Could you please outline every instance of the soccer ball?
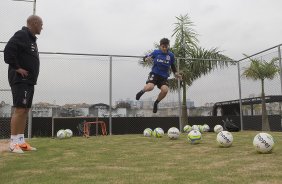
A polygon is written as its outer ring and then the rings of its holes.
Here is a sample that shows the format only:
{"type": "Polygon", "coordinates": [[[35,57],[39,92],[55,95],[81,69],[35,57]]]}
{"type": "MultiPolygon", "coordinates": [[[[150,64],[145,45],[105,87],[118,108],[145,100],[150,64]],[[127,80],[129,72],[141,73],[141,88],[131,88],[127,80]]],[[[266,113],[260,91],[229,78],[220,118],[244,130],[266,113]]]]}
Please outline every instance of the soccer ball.
{"type": "Polygon", "coordinates": [[[57,134],[57,138],[62,139],[64,139],[66,137],[66,133],[65,130],[62,129],[58,131],[57,134]]]}
{"type": "Polygon", "coordinates": [[[183,132],[189,133],[192,129],[193,128],[189,125],[185,125],[187,126],[184,126],[183,130],[185,131],[183,132]]]}
{"type": "Polygon", "coordinates": [[[196,144],[200,143],[202,137],[201,133],[197,130],[193,130],[187,135],[188,141],[192,144],[196,144]]]}
{"type": "Polygon", "coordinates": [[[153,132],[151,128],[147,128],[143,131],[143,135],[146,137],[151,137],[152,133],[153,132]]]}
{"type": "Polygon", "coordinates": [[[171,139],[178,139],[180,135],[180,132],[178,128],[174,127],[173,127],[169,129],[167,135],[168,133],[168,137],[171,139]]]}
{"type": "Polygon", "coordinates": [[[262,153],[270,153],[272,150],[274,146],[274,140],[272,136],[270,134],[266,133],[260,133],[258,134],[254,137],[253,144],[257,152],[262,153]]]}
{"type": "Polygon", "coordinates": [[[214,128],[214,132],[217,133],[221,132],[222,130],[223,132],[223,127],[220,125],[216,125],[214,128]]]}
{"type": "Polygon", "coordinates": [[[192,130],[198,130],[199,132],[199,126],[197,125],[193,125],[192,128],[192,130]]]}
{"type": "Polygon", "coordinates": [[[210,129],[209,125],[205,124],[203,126],[203,131],[205,132],[209,132],[210,130],[210,129]]]}
{"type": "Polygon", "coordinates": [[[164,134],[164,133],[163,129],[158,127],[159,128],[155,128],[153,132],[153,136],[157,138],[161,138],[164,134]]]}
{"type": "Polygon", "coordinates": [[[217,134],[217,139],[216,139],[219,145],[219,146],[224,147],[230,147],[232,145],[233,141],[233,137],[231,133],[227,131],[222,131],[217,134]]]}
{"type": "Polygon", "coordinates": [[[65,132],[67,138],[71,138],[73,135],[73,134],[72,130],[68,129],[66,129],[65,132]]]}
{"type": "Polygon", "coordinates": [[[204,131],[204,126],[202,125],[198,125],[199,130],[202,134],[204,131]]]}

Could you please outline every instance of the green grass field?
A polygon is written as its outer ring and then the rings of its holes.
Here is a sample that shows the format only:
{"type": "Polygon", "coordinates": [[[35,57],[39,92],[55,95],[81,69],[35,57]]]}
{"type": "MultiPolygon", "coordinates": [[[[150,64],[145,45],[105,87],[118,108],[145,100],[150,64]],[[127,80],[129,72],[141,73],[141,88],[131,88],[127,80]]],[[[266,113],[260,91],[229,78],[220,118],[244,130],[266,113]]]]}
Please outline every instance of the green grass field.
{"type": "Polygon", "coordinates": [[[243,184],[275,184],[282,183],[282,133],[270,133],[274,136],[276,143],[275,148],[272,154],[260,154],[256,153],[252,145],[252,141],[257,132],[241,132],[239,133],[233,133],[234,139],[233,147],[227,148],[219,148],[215,142],[216,134],[212,133],[208,133],[204,134],[202,143],[198,145],[191,145],[186,140],[186,136],[183,134],[179,140],[169,140],[166,136],[158,139],[154,138],[146,138],[141,135],[124,135],[100,137],[92,137],[88,139],[80,137],[76,137],[69,139],[61,140],[46,138],[34,138],[30,143],[39,149],[35,152],[30,152],[20,155],[12,154],[7,152],[1,153],[0,160],[0,183],[7,184],[32,184],[46,183],[51,184],[63,183],[72,184],[83,183],[112,184],[142,184],[146,183],[161,184],[171,183],[176,184],[188,183],[211,184],[225,183],[226,184],[238,183],[243,184]]]}

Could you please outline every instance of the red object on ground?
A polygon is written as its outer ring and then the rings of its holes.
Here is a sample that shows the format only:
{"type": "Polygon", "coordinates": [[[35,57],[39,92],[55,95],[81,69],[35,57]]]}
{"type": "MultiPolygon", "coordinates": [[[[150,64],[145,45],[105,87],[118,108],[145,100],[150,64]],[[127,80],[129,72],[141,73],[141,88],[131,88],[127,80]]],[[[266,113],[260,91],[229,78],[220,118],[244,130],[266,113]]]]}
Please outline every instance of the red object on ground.
{"type": "Polygon", "coordinates": [[[98,128],[100,124],[100,126],[102,131],[102,135],[105,136],[107,135],[106,124],[104,121],[99,121],[97,117],[95,122],[84,122],[84,135],[82,136],[88,137],[86,138],[90,137],[90,126],[91,124],[95,124],[96,126],[96,137],[98,134],[98,128]]]}

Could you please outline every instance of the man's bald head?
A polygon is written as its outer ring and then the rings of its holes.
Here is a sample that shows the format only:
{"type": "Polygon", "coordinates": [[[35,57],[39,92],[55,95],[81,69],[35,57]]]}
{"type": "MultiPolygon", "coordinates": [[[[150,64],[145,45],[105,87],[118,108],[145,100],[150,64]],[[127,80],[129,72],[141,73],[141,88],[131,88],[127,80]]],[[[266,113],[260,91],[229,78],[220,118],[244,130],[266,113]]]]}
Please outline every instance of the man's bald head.
{"type": "Polygon", "coordinates": [[[43,26],[43,22],[41,18],[42,17],[40,17],[36,15],[32,15],[28,17],[27,22],[27,26],[34,35],[39,34],[40,34],[42,29],[43,29],[42,26],[43,26]]]}

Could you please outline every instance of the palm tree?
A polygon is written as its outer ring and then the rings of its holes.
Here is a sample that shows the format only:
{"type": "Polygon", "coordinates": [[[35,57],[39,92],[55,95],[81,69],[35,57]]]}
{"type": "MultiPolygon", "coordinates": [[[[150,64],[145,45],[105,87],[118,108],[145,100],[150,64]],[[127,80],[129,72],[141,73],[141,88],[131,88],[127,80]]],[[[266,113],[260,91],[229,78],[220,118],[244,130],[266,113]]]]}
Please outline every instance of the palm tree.
{"type": "MultiPolygon", "coordinates": [[[[226,67],[230,64],[231,59],[221,53],[217,48],[205,49],[198,46],[198,42],[197,35],[193,28],[193,23],[190,19],[188,15],[181,15],[178,17],[176,17],[177,21],[175,25],[172,36],[175,39],[173,47],[171,49],[172,51],[178,59],[177,62],[179,62],[180,68],[180,72],[182,76],[181,86],[183,95],[182,110],[182,118],[181,116],[182,127],[188,123],[187,104],[187,87],[191,86],[194,81],[202,76],[207,74],[219,67],[221,68],[226,67]]],[[[170,89],[175,92],[178,88],[178,84],[176,79],[170,79],[169,81],[170,89]]],[[[148,64],[144,64],[142,65],[148,66],[148,64]]]]}
{"type": "MultiPolygon", "coordinates": [[[[172,49],[177,58],[182,58],[178,60],[180,68],[180,72],[182,75],[182,79],[181,86],[183,94],[182,109],[182,118],[181,116],[182,127],[188,123],[187,104],[186,105],[187,95],[187,88],[190,87],[195,80],[209,73],[215,69],[219,67],[221,68],[226,67],[230,64],[231,59],[221,53],[217,48],[205,49],[198,46],[198,42],[197,35],[193,28],[193,23],[187,15],[180,15],[177,19],[177,23],[175,23],[175,28],[172,35],[175,39],[175,43],[172,49]]],[[[177,90],[177,85],[176,80],[170,80],[170,85],[172,90],[177,90]]]]}
{"type": "Polygon", "coordinates": [[[250,66],[245,68],[243,74],[242,74],[245,78],[255,80],[253,81],[260,80],[261,82],[261,89],[262,117],[262,130],[265,131],[270,131],[270,127],[269,123],[266,109],[265,92],[265,86],[264,81],[267,79],[271,80],[275,78],[275,77],[279,72],[280,71],[279,67],[278,67],[275,62],[279,59],[277,58],[272,58],[270,62],[264,61],[266,60],[261,60],[249,58],[251,62],[250,66]]]}

